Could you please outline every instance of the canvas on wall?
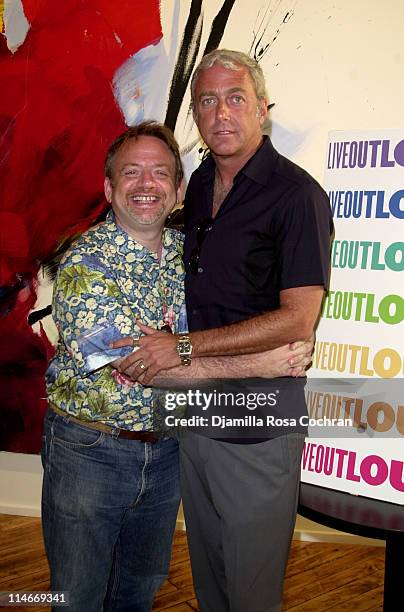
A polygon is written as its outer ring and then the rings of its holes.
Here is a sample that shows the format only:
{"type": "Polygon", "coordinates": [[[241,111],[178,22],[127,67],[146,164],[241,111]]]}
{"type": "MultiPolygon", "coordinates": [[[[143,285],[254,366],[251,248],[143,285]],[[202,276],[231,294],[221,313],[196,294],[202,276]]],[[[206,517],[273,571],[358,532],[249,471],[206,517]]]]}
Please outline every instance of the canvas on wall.
{"type": "MultiPolygon", "coordinates": [[[[125,127],[146,118],[162,120],[178,134],[189,173],[198,161],[199,144],[186,92],[195,63],[201,56],[219,45],[237,1],[207,2],[200,0],[167,2],[155,0],[123,0],[119,3],[102,0],[55,2],[51,0],[3,0],[0,4],[0,58],[3,93],[0,103],[0,387],[1,405],[0,450],[35,453],[40,449],[43,414],[46,408],[44,377],[47,362],[53,353],[56,335],[49,320],[52,275],[58,258],[74,237],[95,222],[105,210],[103,191],[103,163],[107,146],[125,127]]],[[[260,59],[269,43],[265,34],[267,29],[280,30],[293,2],[282,1],[256,7],[251,15],[250,51],[260,59]],[[260,22],[254,31],[254,19],[260,22]]]]}
{"type": "MultiPolygon", "coordinates": [[[[190,109],[189,80],[194,67],[205,52],[219,46],[240,49],[259,60],[267,77],[271,101],[275,104],[265,128],[271,135],[275,146],[322,181],[328,132],[335,129],[368,129],[375,126],[398,127],[402,121],[404,89],[398,86],[397,74],[401,73],[403,59],[396,43],[404,36],[401,0],[389,0],[386,7],[378,3],[323,0],[185,0],[123,0],[117,4],[108,0],[68,0],[58,4],[49,0],[0,0],[0,52],[2,93],[0,107],[0,449],[28,453],[40,451],[42,419],[46,404],[43,375],[56,338],[49,314],[53,263],[75,236],[96,221],[106,208],[102,191],[103,161],[108,144],[126,127],[148,117],[167,122],[180,142],[187,177],[199,162],[201,146],[190,109]]],[[[339,343],[345,343],[342,330],[339,343]]]]}

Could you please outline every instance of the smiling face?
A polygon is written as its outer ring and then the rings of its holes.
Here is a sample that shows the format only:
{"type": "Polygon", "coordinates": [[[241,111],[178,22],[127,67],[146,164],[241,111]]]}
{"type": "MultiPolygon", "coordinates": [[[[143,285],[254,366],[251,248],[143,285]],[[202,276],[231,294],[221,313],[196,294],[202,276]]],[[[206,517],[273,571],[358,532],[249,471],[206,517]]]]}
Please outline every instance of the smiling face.
{"type": "Polygon", "coordinates": [[[221,158],[232,158],[242,161],[246,161],[251,157],[262,141],[261,127],[264,122],[267,112],[267,104],[264,98],[258,100],[252,80],[247,68],[240,66],[239,70],[228,69],[219,64],[215,64],[210,68],[202,71],[195,85],[194,117],[201,135],[217,161],[221,158]]]}
{"type": "Polygon", "coordinates": [[[150,229],[162,230],[165,220],[172,210],[180,195],[180,189],[175,187],[175,162],[173,154],[165,143],[157,137],[141,135],[137,138],[133,138],[124,143],[115,155],[113,162],[113,179],[106,178],[104,183],[105,195],[107,200],[112,206],[118,224],[133,237],[138,240],[144,232],[150,229]]]}

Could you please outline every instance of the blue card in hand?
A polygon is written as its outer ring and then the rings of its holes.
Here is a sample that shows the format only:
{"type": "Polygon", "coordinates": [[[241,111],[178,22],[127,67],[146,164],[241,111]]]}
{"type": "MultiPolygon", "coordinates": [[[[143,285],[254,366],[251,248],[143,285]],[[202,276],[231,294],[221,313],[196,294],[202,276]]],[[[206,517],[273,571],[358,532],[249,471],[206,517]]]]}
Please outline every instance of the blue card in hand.
{"type": "Polygon", "coordinates": [[[139,347],[128,346],[112,349],[110,344],[123,337],[121,332],[114,325],[103,326],[99,325],[77,338],[79,350],[84,360],[84,369],[87,374],[100,368],[117,359],[128,355],[139,347]]]}

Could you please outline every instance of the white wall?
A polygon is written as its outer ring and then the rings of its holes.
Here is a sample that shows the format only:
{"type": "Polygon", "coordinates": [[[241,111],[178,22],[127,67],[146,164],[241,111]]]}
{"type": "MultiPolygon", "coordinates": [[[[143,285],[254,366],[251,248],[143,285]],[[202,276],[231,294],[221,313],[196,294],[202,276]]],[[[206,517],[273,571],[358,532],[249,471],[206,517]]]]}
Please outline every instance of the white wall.
{"type": "Polygon", "coordinates": [[[11,453],[0,453],[0,513],[7,514],[14,514],[26,516],[40,516],[41,491],[42,479],[42,468],[39,456],[11,453]]]}

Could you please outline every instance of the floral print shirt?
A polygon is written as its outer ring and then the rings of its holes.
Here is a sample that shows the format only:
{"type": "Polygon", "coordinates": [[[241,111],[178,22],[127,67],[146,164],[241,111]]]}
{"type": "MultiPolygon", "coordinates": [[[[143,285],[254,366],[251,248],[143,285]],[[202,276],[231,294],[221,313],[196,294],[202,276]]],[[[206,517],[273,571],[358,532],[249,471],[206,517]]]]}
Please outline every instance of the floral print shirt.
{"type": "Polygon", "coordinates": [[[157,255],[139,244],[117,225],[112,210],[105,221],[82,235],[64,256],[55,281],[53,297],[53,316],[59,331],[59,340],[55,357],[50,362],[46,375],[49,401],[62,410],[84,421],[98,421],[108,425],[131,430],[153,430],[153,407],[159,395],[157,390],[130,381],[108,365],[89,372],[79,339],[87,336],[99,327],[113,326],[120,336],[140,337],[136,319],[158,330],[169,323],[173,332],[186,331],[185,303],[183,282],[184,274],[182,259],[183,239],[179,231],[163,229],[163,248],[160,262],[157,255]]]}

